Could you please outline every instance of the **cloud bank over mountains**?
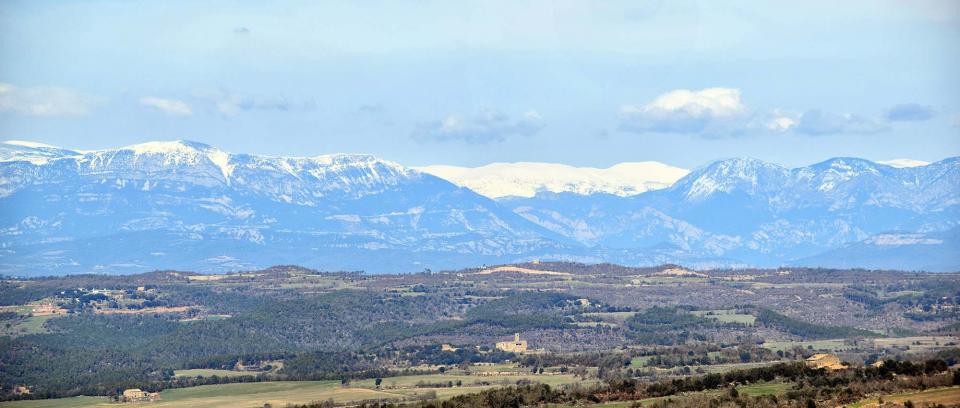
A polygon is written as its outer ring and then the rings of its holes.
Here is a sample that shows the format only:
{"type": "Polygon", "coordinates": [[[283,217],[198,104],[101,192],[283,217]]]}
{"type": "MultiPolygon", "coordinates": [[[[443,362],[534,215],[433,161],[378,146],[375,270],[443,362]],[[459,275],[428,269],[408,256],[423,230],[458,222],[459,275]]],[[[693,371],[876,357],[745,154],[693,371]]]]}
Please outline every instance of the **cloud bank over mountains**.
{"type": "Polygon", "coordinates": [[[520,137],[533,135],[538,132],[544,127],[543,118],[533,109],[515,117],[496,111],[485,111],[475,115],[468,116],[457,114],[449,115],[440,120],[422,124],[416,129],[412,135],[414,139],[425,142],[438,142],[457,141],[472,144],[484,144],[496,142],[502,142],[511,137],[520,137]]]}

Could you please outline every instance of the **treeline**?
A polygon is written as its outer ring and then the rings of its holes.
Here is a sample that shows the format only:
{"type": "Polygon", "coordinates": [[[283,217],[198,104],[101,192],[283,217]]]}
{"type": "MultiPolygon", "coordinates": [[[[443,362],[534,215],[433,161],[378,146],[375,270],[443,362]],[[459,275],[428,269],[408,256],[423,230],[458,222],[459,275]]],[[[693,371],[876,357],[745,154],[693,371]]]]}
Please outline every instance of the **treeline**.
{"type": "MultiPolygon", "coordinates": [[[[111,395],[119,388],[143,388],[150,384],[167,382],[172,370],[193,367],[222,367],[239,356],[299,355],[286,370],[293,377],[306,377],[309,370],[326,365],[325,354],[380,348],[390,342],[427,333],[450,330],[463,322],[435,320],[435,315],[459,306],[445,296],[406,297],[367,291],[340,291],[322,295],[292,299],[280,299],[211,291],[207,289],[185,289],[174,296],[196,297],[199,302],[214,302],[234,316],[224,320],[181,322],[174,316],[152,314],[136,315],[106,315],[84,314],[52,319],[47,322],[48,333],[0,339],[0,384],[30,384],[32,394],[39,397],[61,397],[79,395],[111,395]]],[[[363,372],[372,368],[361,365],[349,368],[363,372]]]]}
{"type": "Polygon", "coordinates": [[[879,335],[871,331],[851,327],[839,326],[829,326],[810,323],[783,315],[772,310],[760,307],[757,311],[757,322],[807,339],[821,339],[840,338],[863,337],[878,337],[879,335]]]}
{"type": "Polygon", "coordinates": [[[716,320],[704,318],[691,314],[688,310],[675,307],[652,307],[642,312],[637,313],[625,320],[626,333],[628,338],[640,344],[667,345],[682,344],[692,340],[707,340],[702,336],[695,333],[700,329],[714,328],[723,326],[732,327],[742,327],[743,325],[732,323],[722,323],[716,320]]]}
{"type": "Polygon", "coordinates": [[[427,346],[416,346],[406,347],[398,351],[399,358],[413,365],[444,365],[448,366],[457,365],[479,363],[500,363],[509,360],[514,360],[519,356],[515,353],[489,349],[482,351],[474,347],[464,347],[458,348],[454,351],[443,351],[440,345],[429,345],[427,346]]]}
{"type": "Polygon", "coordinates": [[[567,326],[564,317],[565,311],[573,308],[576,303],[576,297],[570,295],[552,292],[515,292],[503,298],[487,302],[470,309],[467,313],[467,319],[473,323],[487,323],[497,325],[515,331],[519,331],[537,328],[562,328],[567,326]]]}
{"type": "Polygon", "coordinates": [[[387,375],[382,369],[385,362],[406,358],[409,363],[456,364],[467,362],[494,362],[513,357],[497,352],[481,355],[467,349],[453,353],[438,353],[433,347],[399,352],[389,346],[399,340],[425,335],[455,332],[466,325],[483,323],[507,333],[535,328],[564,328],[564,314],[578,311],[580,306],[574,297],[555,293],[514,292],[503,298],[481,304],[470,310],[465,320],[440,320],[436,318],[463,307],[457,299],[446,294],[427,293],[416,297],[362,290],[341,290],[327,294],[304,296],[289,294],[279,297],[264,296],[262,292],[251,294],[233,287],[215,288],[175,283],[158,287],[171,305],[198,305],[209,311],[233,315],[229,319],[181,322],[178,315],[155,314],[107,315],[84,313],[49,320],[45,325],[50,332],[0,340],[0,384],[29,384],[32,394],[39,397],[65,397],[79,395],[112,395],[122,388],[145,388],[152,384],[170,384],[173,370],[187,368],[228,368],[239,359],[284,359],[286,363],[281,374],[291,379],[329,379],[371,377],[387,375]]]}

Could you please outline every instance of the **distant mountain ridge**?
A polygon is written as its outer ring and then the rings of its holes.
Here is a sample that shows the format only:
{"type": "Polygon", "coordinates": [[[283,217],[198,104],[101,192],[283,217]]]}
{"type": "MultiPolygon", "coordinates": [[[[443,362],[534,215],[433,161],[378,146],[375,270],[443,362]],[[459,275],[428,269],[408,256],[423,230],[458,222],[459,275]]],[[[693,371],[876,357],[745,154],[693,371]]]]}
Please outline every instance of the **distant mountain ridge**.
{"type": "Polygon", "coordinates": [[[80,153],[6,144],[0,167],[0,204],[5,209],[0,216],[0,270],[4,273],[41,273],[98,271],[117,272],[172,268],[205,271],[233,270],[277,263],[295,263],[332,269],[363,269],[374,272],[419,270],[448,263],[474,264],[571,250],[563,238],[529,222],[487,198],[443,180],[369,155],[338,154],[304,158],[271,157],[228,153],[198,142],[149,142],[122,148],[80,153]]]}
{"type": "MultiPolygon", "coordinates": [[[[678,250],[687,257],[720,257],[738,260],[750,265],[779,266],[814,259],[827,262],[826,258],[810,258],[822,252],[837,250],[848,244],[866,240],[874,235],[889,233],[933,233],[957,228],[960,223],[960,158],[950,158],[926,166],[898,168],[854,158],[835,158],[814,165],[793,169],[753,159],[732,159],[717,161],[692,172],[667,189],[652,191],[632,197],[555,195],[542,194],[532,198],[515,198],[499,200],[531,221],[590,246],[622,249],[660,247],[678,250]]],[[[958,269],[960,262],[946,248],[953,244],[945,242],[940,253],[947,258],[939,262],[939,270],[958,269]]],[[[897,263],[920,265],[917,259],[897,263]]],[[[843,257],[839,251],[832,256],[843,257]]]]}
{"type": "MultiPolygon", "coordinates": [[[[848,265],[852,259],[865,267],[941,270],[959,270],[960,158],[951,158],[923,166],[899,168],[855,158],[837,158],[795,170],[753,159],[725,159],[694,170],[671,185],[635,194],[622,186],[647,176],[628,174],[622,179],[588,176],[583,186],[534,184],[535,193],[528,197],[511,194],[494,200],[430,174],[365,154],[335,154],[312,157],[275,157],[228,153],[200,142],[174,141],[145,143],[114,149],[79,151],[28,142],[0,142],[0,274],[37,275],[88,272],[127,273],[169,268],[213,272],[289,264],[325,269],[401,272],[542,259],[620,263],[630,265],[680,263],[694,267],[809,265],[848,265]]],[[[518,189],[529,192],[532,184],[519,183],[518,189]]],[[[552,174],[555,181],[570,174],[552,174]]]]}
{"type": "Polygon", "coordinates": [[[550,163],[520,162],[516,163],[495,163],[475,168],[439,165],[419,167],[417,169],[471,189],[490,198],[517,197],[532,197],[541,192],[589,194],[603,193],[624,196],[636,195],[651,190],[666,188],[688,173],[688,170],[656,162],[644,162],[622,163],[604,169],[585,167],[577,167],[550,163]]]}

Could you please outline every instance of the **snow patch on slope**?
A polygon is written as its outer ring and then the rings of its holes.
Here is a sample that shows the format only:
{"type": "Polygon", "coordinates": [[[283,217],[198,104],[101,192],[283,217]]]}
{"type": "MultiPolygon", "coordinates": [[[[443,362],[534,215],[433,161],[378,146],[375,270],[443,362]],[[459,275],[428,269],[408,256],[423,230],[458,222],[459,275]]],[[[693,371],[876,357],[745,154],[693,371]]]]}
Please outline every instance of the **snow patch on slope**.
{"type": "Polygon", "coordinates": [[[55,149],[59,149],[59,147],[47,144],[36,142],[17,140],[8,140],[3,142],[5,144],[25,147],[37,149],[40,148],[55,149]]]}
{"type": "Polygon", "coordinates": [[[894,159],[882,161],[876,161],[878,163],[886,165],[897,168],[902,168],[917,167],[926,166],[930,164],[930,162],[912,159],[894,159]]]}

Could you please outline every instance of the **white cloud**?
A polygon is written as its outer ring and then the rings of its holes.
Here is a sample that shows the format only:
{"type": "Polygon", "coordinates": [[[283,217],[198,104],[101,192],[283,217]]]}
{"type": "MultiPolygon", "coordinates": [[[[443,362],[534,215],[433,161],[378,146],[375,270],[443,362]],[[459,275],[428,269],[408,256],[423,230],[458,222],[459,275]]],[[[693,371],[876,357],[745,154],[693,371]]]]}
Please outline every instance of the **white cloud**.
{"type": "Polygon", "coordinates": [[[776,132],[785,132],[796,126],[799,120],[799,114],[783,111],[779,109],[774,109],[764,117],[762,125],[765,129],[776,132]]]}
{"type": "Polygon", "coordinates": [[[440,120],[420,125],[413,133],[414,138],[423,141],[441,141],[458,140],[463,142],[480,144],[492,142],[501,142],[512,136],[529,136],[536,133],[544,126],[541,115],[537,111],[532,110],[522,114],[519,118],[514,119],[507,115],[496,111],[487,111],[475,116],[465,116],[457,114],[449,115],[440,120]]]}
{"type": "Polygon", "coordinates": [[[715,126],[740,119],[747,114],[747,109],[741,99],[741,90],[732,88],[709,88],[697,91],[681,89],[663,94],[645,105],[625,105],[621,107],[621,127],[625,130],[637,132],[694,133],[704,132],[715,126]]]}
{"type": "MultiPolygon", "coordinates": [[[[740,89],[731,88],[708,88],[697,91],[681,89],[662,94],[646,105],[625,105],[620,108],[621,119],[620,128],[625,131],[640,133],[650,132],[695,134],[706,137],[740,136],[751,134],[789,133],[813,136],[836,134],[867,134],[885,131],[890,127],[877,118],[848,113],[841,114],[813,109],[804,112],[786,109],[751,110],[742,102],[740,89]]],[[[924,112],[911,106],[899,108],[894,116],[898,120],[917,120],[924,112]]]]}
{"type": "Polygon", "coordinates": [[[188,104],[179,100],[168,99],[153,97],[144,97],[139,100],[142,105],[157,109],[167,114],[177,116],[187,116],[192,115],[193,112],[188,104]]]}
{"type": "Polygon", "coordinates": [[[23,115],[40,116],[79,116],[88,114],[103,98],[84,94],[67,88],[46,86],[38,87],[20,88],[8,83],[0,83],[0,112],[10,112],[23,115]]]}

